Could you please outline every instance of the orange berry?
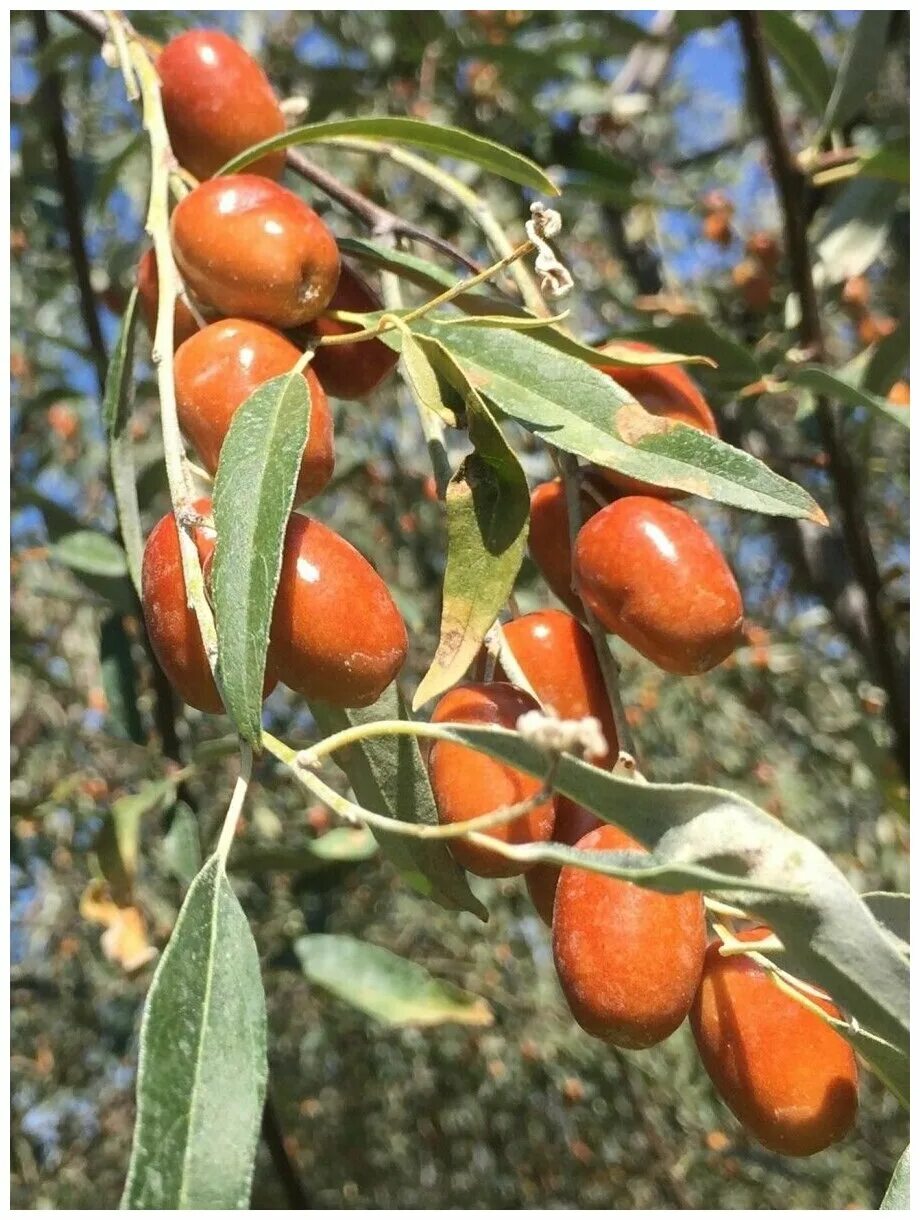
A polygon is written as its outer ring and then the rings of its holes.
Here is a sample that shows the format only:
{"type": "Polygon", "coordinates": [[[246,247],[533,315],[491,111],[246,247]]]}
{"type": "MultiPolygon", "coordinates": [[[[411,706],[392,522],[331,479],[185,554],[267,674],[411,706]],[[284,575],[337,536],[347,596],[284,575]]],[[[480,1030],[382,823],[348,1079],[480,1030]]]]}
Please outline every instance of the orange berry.
{"type": "MultiPolygon", "coordinates": [[[[158,313],[159,295],[158,272],[155,252],[151,247],[141,258],[138,264],[136,275],[139,304],[148,330],[152,339],[155,334],[158,313]]],[[[174,350],[187,339],[199,331],[198,321],[180,295],[175,301],[174,320],[174,350]]]]}
{"type": "MultiPolygon", "coordinates": [[[[355,344],[317,348],[311,366],[327,392],[341,399],[360,399],[370,394],[394,369],[398,361],[398,353],[379,340],[375,339],[355,344]]],[[[357,313],[371,313],[383,309],[382,303],[366,282],[352,269],[343,263],[337,287],[327,308],[357,313]]],[[[359,330],[359,326],[320,316],[305,329],[309,335],[320,337],[343,335],[359,330]]]]}

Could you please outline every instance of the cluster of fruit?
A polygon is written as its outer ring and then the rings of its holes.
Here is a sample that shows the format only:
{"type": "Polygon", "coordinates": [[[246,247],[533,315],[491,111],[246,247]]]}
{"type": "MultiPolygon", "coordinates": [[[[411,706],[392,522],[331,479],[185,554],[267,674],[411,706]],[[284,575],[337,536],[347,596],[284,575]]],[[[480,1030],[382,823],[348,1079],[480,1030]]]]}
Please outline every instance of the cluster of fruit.
{"type": "MultiPolygon", "coordinates": [[[[278,184],[284,158],[268,155],[244,175],[211,178],[218,168],[241,150],[284,129],[283,116],[262,70],[233,41],[218,33],[192,32],[175,39],[158,58],[164,110],[174,152],[183,167],[202,181],[174,209],[170,234],[187,295],[176,314],[175,382],[180,427],[212,474],[234,412],[261,383],[294,367],[305,335],[340,333],[348,327],[323,315],[328,308],[368,313],[380,304],[358,275],[341,266],[336,240],[308,204],[278,184]]],[[[451,846],[458,863],[479,876],[498,877],[524,872],[534,906],[552,930],[558,977],[576,1020],[590,1033],[631,1050],[652,1046],[671,1034],[689,1013],[705,1066],[733,1111],[766,1146],[791,1154],[806,1155],[840,1138],[854,1121],[856,1064],[847,1043],[811,1010],[774,986],[766,971],[747,957],[721,956],[718,941],[708,948],[701,895],[665,895],[575,867],[520,867],[479,843],[460,838],[451,846]]],[[[579,620],[586,605],[603,625],[669,673],[699,674],[723,661],[740,640],[743,612],[739,590],[720,550],[688,513],[670,502],[680,494],[592,467],[581,490],[584,521],[572,548],[563,486],[557,479],[533,491],[529,547],[549,586],[572,613],[551,609],[517,618],[503,628],[508,645],[538,700],[509,682],[499,666],[493,680],[461,683],[439,700],[432,721],[516,726],[522,714],[542,708],[563,719],[598,718],[608,747],[598,765],[611,768],[619,750],[613,716],[590,634],[579,620]]],[[[294,512],[288,524],[266,668],[265,694],[280,680],[303,695],[343,706],[367,706],[394,680],[407,654],[406,630],[384,582],[358,551],[320,522],[294,512]]],[[[470,748],[439,741],[428,751],[428,767],[440,821],[453,825],[506,806],[526,805],[527,813],[487,833],[511,844],[556,841],[585,851],[644,850],[630,837],[559,794],[542,801],[539,781],[470,748]]],[[[143,565],[143,605],[152,643],[166,673],[187,702],[207,712],[222,710],[195,616],[186,603],[177,524],[172,514],[161,520],[148,538],[143,565]]],[[[325,394],[359,398],[391,372],[395,357],[382,343],[320,349],[308,370],[313,415],[295,498],[299,505],[319,493],[331,477],[334,460],[332,422],[325,394]]],[[[612,366],[606,370],[650,412],[716,433],[711,410],[689,377],[675,366],[612,366]]],[[[215,543],[208,500],[200,500],[194,536],[206,582],[215,543]]],[[[151,327],[157,314],[156,265],[149,254],[139,268],[139,290],[151,327]]],[[[741,937],[758,940],[767,930],[754,928],[741,937]]]]}
{"type": "MultiPolygon", "coordinates": [[[[358,329],[324,315],[327,310],[372,312],[382,304],[358,274],[341,263],[336,240],[321,218],[299,197],[276,182],[284,165],[283,153],[264,157],[246,174],[211,177],[233,154],[284,130],[283,114],[261,69],[236,42],[219,32],[191,31],[174,39],[157,58],[164,111],[173,150],[184,169],[204,180],[175,206],[171,223],[172,246],[188,299],[178,298],[175,320],[175,388],[179,424],[209,474],[216,473],[221,448],[237,408],[263,383],[292,369],[302,354],[304,340],[358,329]]],[[[345,540],[318,521],[294,513],[288,524],[266,668],[266,695],[280,679],[298,693],[350,708],[374,702],[400,669],[407,653],[406,629],[388,590],[372,566],[345,540]]],[[[161,665],[186,702],[209,713],[223,710],[193,611],[188,608],[175,518],[168,514],[151,532],[145,550],[142,575],[144,612],[151,641],[161,665]]],[[[397,356],[375,339],[362,345],[358,358],[349,347],[320,348],[304,374],[311,392],[311,426],[295,492],[295,504],[302,505],[324,490],[334,471],[333,421],[326,394],[355,399],[369,394],[393,369],[397,356]]],[[[138,269],[139,298],[150,329],[155,328],[158,306],[158,270],[152,250],[143,256],[138,269]]],[[[207,524],[212,503],[203,499],[194,506],[204,523],[194,533],[206,579],[216,538],[207,524]]]]}
{"type": "MultiPolygon", "coordinates": [[[[777,267],[781,257],[781,250],[774,235],[759,230],[745,242],[745,256],[732,270],[732,281],[748,309],[754,312],[766,312],[771,305],[777,267]]],[[[722,191],[711,191],[702,198],[701,205],[704,214],[702,230],[706,240],[723,247],[729,247],[736,238],[732,223],[734,205],[722,191]]]]}

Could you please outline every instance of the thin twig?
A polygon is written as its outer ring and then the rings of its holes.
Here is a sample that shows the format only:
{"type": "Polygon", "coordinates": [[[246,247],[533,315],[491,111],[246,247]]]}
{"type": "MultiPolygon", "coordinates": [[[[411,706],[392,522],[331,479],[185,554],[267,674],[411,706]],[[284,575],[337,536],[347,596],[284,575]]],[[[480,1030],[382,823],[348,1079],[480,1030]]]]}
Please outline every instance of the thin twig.
{"type": "MultiPolygon", "coordinates": [[[[906,778],[909,773],[909,713],[905,667],[898,656],[883,610],[883,585],[868,529],[864,495],[858,472],[851,458],[835,412],[827,398],[818,396],[815,401],[815,413],[839,509],[848,557],[866,603],[871,652],[879,682],[886,691],[888,716],[895,738],[895,755],[906,778]]],[[[773,84],[759,14],[746,10],[737,14],[751,92],[762,127],[781,207],[792,284],[800,302],[800,339],[802,347],[812,350],[817,361],[824,362],[826,354],[820,308],[812,269],[806,218],[805,195],[807,181],[788,145],[773,84]]]]}

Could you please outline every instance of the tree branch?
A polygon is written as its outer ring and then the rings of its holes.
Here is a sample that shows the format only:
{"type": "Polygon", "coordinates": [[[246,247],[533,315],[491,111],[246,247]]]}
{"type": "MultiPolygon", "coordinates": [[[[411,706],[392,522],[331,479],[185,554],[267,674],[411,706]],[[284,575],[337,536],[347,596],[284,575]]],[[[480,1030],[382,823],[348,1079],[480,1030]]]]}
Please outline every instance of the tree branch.
{"type": "MultiPolygon", "coordinates": [[[[864,496],[858,473],[851,459],[834,410],[827,398],[816,398],[816,417],[838,506],[846,552],[865,606],[868,652],[881,685],[886,690],[888,715],[895,739],[895,755],[906,778],[909,773],[909,719],[906,667],[897,653],[882,606],[883,585],[868,529],[864,496]]],[[[763,130],[781,207],[792,285],[799,298],[801,316],[800,337],[802,346],[811,350],[819,363],[827,359],[818,299],[811,264],[806,218],[805,195],[807,181],[788,146],[772,81],[758,13],[747,11],[737,14],[751,92],[763,130]]]]}

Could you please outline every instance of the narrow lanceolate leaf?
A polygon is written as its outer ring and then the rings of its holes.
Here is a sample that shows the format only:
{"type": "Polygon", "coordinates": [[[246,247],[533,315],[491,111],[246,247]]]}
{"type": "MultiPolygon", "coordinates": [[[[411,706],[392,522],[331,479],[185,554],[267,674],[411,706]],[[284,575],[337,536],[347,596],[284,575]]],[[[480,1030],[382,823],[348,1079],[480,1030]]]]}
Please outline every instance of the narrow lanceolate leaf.
{"type": "Polygon", "coordinates": [[[139,598],[141,594],[141,569],[144,545],[139,506],[133,444],[128,429],[133,401],[134,378],[133,373],[134,342],[138,317],[138,294],[135,286],[130,295],[107,372],[103,402],[103,416],[109,436],[109,456],[113,490],[122,539],[125,547],[129,575],[139,598]]]}
{"type": "Polygon", "coordinates": [[[449,426],[456,427],[458,422],[456,413],[445,398],[450,396],[449,390],[438,375],[421,345],[408,328],[401,330],[401,355],[406,379],[419,405],[431,411],[449,426]]]}
{"type": "Polygon", "coordinates": [[[904,1151],[898,1161],[880,1205],[880,1210],[901,1210],[908,1211],[910,1206],[910,1150],[909,1145],[904,1151]]]}
{"type": "Polygon", "coordinates": [[[311,403],[307,380],[300,373],[277,376],[260,387],[237,409],[221,451],[213,498],[217,542],[214,554],[212,585],[218,646],[219,675],[228,713],[242,737],[258,748],[260,739],[262,698],[269,630],[280,571],[284,536],[310,423],[311,403]]]}
{"type": "Polygon", "coordinates": [[[141,822],[144,816],[164,807],[168,803],[175,799],[175,785],[169,780],[150,782],[137,792],[125,795],[115,800],[107,812],[94,845],[99,864],[116,900],[126,902],[130,900],[138,862],[141,822]]]}
{"type": "Polygon", "coordinates": [[[870,352],[868,358],[862,368],[858,383],[865,390],[875,395],[887,394],[894,382],[903,376],[908,368],[909,356],[910,329],[908,325],[900,325],[894,331],[879,342],[870,352]]]}
{"type": "Polygon", "coordinates": [[[418,687],[413,703],[414,710],[458,682],[478,653],[484,639],[510,595],[523,558],[529,514],[529,494],[525,475],[517,458],[479,394],[469,384],[456,364],[441,345],[426,339],[420,342],[466,401],[468,434],[475,451],[464,459],[448,485],[446,495],[448,541],[439,643],[433,662],[418,687]]]}
{"type": "Polygon", "coordinates": [[[761,12],[760,18],[769,46],[781,63],[789,85],[797,93],[813,116],[818,117],[824,113],[832,90],[832,78],[818,45],[810,33],[797,23],[791,13],[774,10],[761,12]]]}
{"type": "Polygon", "coordinates": [[[909,429],[910,425],[910,408],[895,405],[819,365],[807,365],[794,369],[789,375],[790,381],[837,403],[864,408],[882,415],[909,429]]]}
{"type": "MultiPolygon", "coordinates": [[[[359,804],[373,812],[402,821],[438,825],[437,813],[425,765],[415,737],[366,739],[334,757],[345,773],[359,804]]],[[[412,838],[374,828],[373,832],[382,849],[416,889],[446,909],[469,911],[486,921],[489,913],[471,892],[464,872],[457,864],[445,843],[412,838]]],[[[314,701],[311,710],[324,737],[348,727],[388,719],[407,719],[406,708],[395,686],[390,686],[376,703],[365,709],[342,710],[314,701]]]]}
{"type": "Polygon", "coordinates": [[[91,530],[79,530],[61,538],[49,548],[51,555],[77,573],[109,579],[119,579],[127,574],[127,563],[125,553],[121,546],[107,535],[91,530]]]}
{"type": "Polygon", "coordinates": [[[619,338],[643,341],[672,352],[691,353],[711,358],[715,365],[714,381],[728,389],[739,389],[760,379],[764,373],[749,349],[702,318],[680,318],[660,327],[635,328],[619,338]]]}
{"type": "Polygon", "coordinates": [[[269,151],[320,141],[345,137],[376,140],[409,146],[452,159],[471,162],[501,177],[549,196],[559,195],[559,190],[536,163],[503,145],[460,129],[410,118],[393,116],[372,116],[368,117],[326,121],[299,127],[254,146],[236,157],[221,169],[220,173],[236,173],[269,151]]]}
{"type": "Polygon", "coordinates": [[[138,1109],[130,1167],[121,1205],[133,1209],[239,1209],[247,1207],[266,1084],[267,1069],[265,1004],[256,947],[242,910],[228,882],[221,861],[212,856],[191,885],[169,943],[152,982],[142,1022],[137,1091],[138,1109]]]}
{"type": "Polygon", "coordinates": [[[904,893],[881,891],[872,891],[862,895],[864,901],[880,924],[899,942],[899,947],[902,952],[909,953],[910,935],[910,896],[904,893]]]}
{"type": "Polygon", "coordinates": [[[877,88],[883,60],[886,52],[888,31],[892,14],[885,10],[873,10],[861,13],[850,34],[840,63],[822,123],[822,133],[814,140],[817,147],[822,135],[848,122],[859,110],[868,94],[877,88]]]}
{"type": "Polygon", "coordinates": [[[882,179],[856,177],[837,193],[819,225],[814,247],[820,263],[819,269],[826,283],[839,283],[852,276],[860,275],[868,269],[885,248],[894,211],[904,189],[897,183],[882,179]]]}
{"type": "Polygon", "coordinates": [[[438,980],[424,967],[384,949],[348,936],[319,934],[300,938],[294,946],[305,976],[313,983],[357,1009],[388,1025],[424,1027],[450,1023],[480,1026],[492,1025],[493,1015],[486,1001],[446,981],[438,980]]]}
{"type": "Polygon", "coordinates": [[[860,163],[858,172],[861,177],[884,179],[904,185],[908,185],[910,180],[910,157],[908,140],[888,144],[870,154],[860,163]]]}
{"type": "Polygon", "coordinates": [[[672,487],[748,510],[826,522],[823,512],[804,489],[777,475],[757,459],[701,431],[650,415],[610,378],[580,360],[542,344],[530,334],[485,328],[473,330],[446,327],[430,321],[413,324],[413,329],[437,337],[461,367],[469,382],[505,417],[523,425],[550,444],[593,462],[654,484],[672,487]]]}
{"type": "MultiPolygon", "coordinates": [[[[681,872],[700,869],[721,877],[718,887],[725,901],[757,916],[774,929],[786,947],[781,964],[798,976],[826,989],[838,1005],[869,1036],[860,1042],[860,1051],[901,1098],[908,1093],[907,1056],[909,1048],[909,965],[890,936],[832,861],[815,845],[751,803],[728,791],[696,785],[638,784],[565,755],[557,773],[555,789],[596,813],[603,820],[620,825],[650,850],[652,856],[640,859],[632,875],[638,883],[661,889],[679,888],[681,872]],[[726,884],[726,875],[737,877],[737,889],[726,884]]],[[[451,739],[477,748],[536,777],[545,775],[546,755],[508,730],[457,725],[449,728],[451,739]]],[[[527,847],[528,858],[576,862],[576,848],[527,847]]],[[[685,888],[711,888],[706,884],[683,882],[685,888]]]]}
{"type": "Polygon", "coordinates": [[[292,844],[263,844],[235,849],[230,864],[232,871],[245,874],[269,872],[314,873],[345,865],[360,863],[372,858],[378,852],[378,845],[370,831],[363,828],[338,827],[315,839],[292,844]]]}

